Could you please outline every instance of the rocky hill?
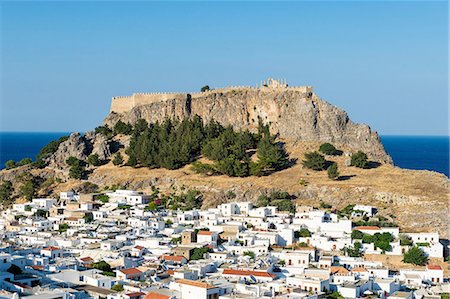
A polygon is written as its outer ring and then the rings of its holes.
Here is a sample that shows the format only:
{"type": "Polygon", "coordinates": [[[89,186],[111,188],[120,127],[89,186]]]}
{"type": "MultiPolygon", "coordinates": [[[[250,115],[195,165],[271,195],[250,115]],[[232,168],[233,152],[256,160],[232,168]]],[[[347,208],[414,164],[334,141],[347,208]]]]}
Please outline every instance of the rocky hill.
{"type": "Polygon", "coordinates": [[[121,134],[107,137],[103,134],[90,132],[84,134],[74,133],[59,143],[55,149],[45,159],[45,168],[38,168],[28,165],[0,171],[0,181],[12,181],[14,190],[13,199],[25,200],[21,194],[21,189],[31,177],[37,189],[36,196],[57,196],[58,192],[73,189],[82,192],[91,192],[115,185],[149,192],[153,186],[165,191],[187,188],[200,190],[204,195],[203,207],[210,207],[228,201],[244,200],[255,201],[260,194],[278,190],[286,191],[296,196],[298,203],[318,206],[322,201],[340,209],[348,204],[365,203],[379,207],[380,214],[410,231],[439,231],[443,237],[449,238],[449,180],[443,175],[428,171],[403,170],[392,165],[392,160],[385,151],[376,132],[371,131],[368,126],[352,123],[344,111],[322,100],[308,89],[269,86],[262,88],[232,88],[205,92],[194,96],[180,94],[166,95],[159,101],[142,102],[120,111],[112,110],[103,123],[113,127],[118,120],[133,123],[142,118],[150,122],[162,121],[167,118],[185,118],[199,114],[205,122],[213,119],[225,125],[229,124],[238,129],[256,130],[259,118],[270,124],[273,132],[278,133],[291,159],[297,162],[290,167],[267,176],[238,178],[220,175],[210,176],[193,173],[190,164],[176,170],[140,168],[114,166],[110,159],[112,155],[119,151],[127,161],[126,149],[130,141],[130,136],[121,134]],[[339,164],[340,180],[329,180],[326,171],[313,171],[304,167],[301,162],[305,153],[317,150],[322,142],[330,142],[344,152],[354,152],[360,150],[366,152],[371,160],[381,162],[378,167],[364,169],[348,166],[348,155],[326,157],[327,160],[339,164]],[[70,179],[66,159],[72,156],[84,161],[94,152],[104,163],[99,166],[88,166],[88,176],[82,180],[70,179]],[[229,197],[231,191],[236,197],[229,197]]]}
{"type": "MultiPolygon", "coordinates": [[[[169,118],[187,118],[193,115],[200,115],[205,122],[213,119],[224,125],[231,125],[237,129],[243,129],[256,130],[259,117],[266,123],[270,123],[272,132],[277,133],[283,138],[295,141],[311,141],[330,142],[339,146],[344,146],[353,151],[362,150],[374,161],[385,163],[392,163],[392,158],[386,153],[377,133],[371,130],[369,126],[352,122],[346,112],[321,99],[309,89],[290,88],[276,84],[261,88],[232,88],[208,91],[193,97],[189,94],[162,94],[160,102],[156,100],[153,94],[151,100],[142,102],[141,97],[139,103],[132,105],[128,109],[117,112],[113,109],[103,122],[111,127],[119,120],[126,122],[133,123],[142,118],[151,123],[169,118]]],[[[122,100],[126,102],[134,99],[130,97],[122,100]]]]}

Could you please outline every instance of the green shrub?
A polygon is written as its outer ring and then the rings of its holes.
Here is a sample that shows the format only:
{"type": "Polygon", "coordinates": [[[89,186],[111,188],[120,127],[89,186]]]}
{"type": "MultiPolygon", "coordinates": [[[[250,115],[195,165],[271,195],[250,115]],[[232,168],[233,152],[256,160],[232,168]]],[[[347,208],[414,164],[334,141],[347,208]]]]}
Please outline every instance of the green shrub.
{"type": "Polygon", "coordinates": [[[114,126],[113,131],[115,135],[120,134],[129,135],[132,133],[133,129],[132,125],[128,123],[124,123],[124,122],[120,120],[116,122],[116,123],[114,126]]]}
{"type": "Polygon", "coordinates": [[[95,198],[103,203],[108,203],[109,201],[109,196],[105,194],[103,194],[98,196],[95,198]]]}
{"type": "Polygon", "coordinates": [[[88,156],[88,163],[93,166],[97,166],[101,165],[101,162],[99,158],[98,154],[95,153],[88,156]]]}
{"type": "Polygon", "coordinates": [[[406,252],[405,251],[403,258],[403,262],[412,264],[417,265],[425,265],[428,260],[427,256],[426,255],[422,249],[416,246],[415,246],[411,248],[406,252]]]}
{"type": "Polygon", "coordinates": [[[16,165],[15,161],[12,160],[8,160],[5,164],[6,169],[12,169],[16,167],[16,165]]]}
{"type": "Polygon", "coordinates": [[[351,234],[351,238],[354,239],[363,239],[364,233],[360,232],[362,231],[357,230],[353,230],[351,234]]]}
{"type": "Polygon", "coordinates": [[[23,166],[29,164],[31,164],[33,162],[31,158],[24,158],[18,162],[18,166],[23,166]]]}
{"type": "Polygon", "coordinates": [[[369,164],[367,155],[363,152],[361,151],[356,152],[358,153],[352,154],[351,159],[351,166],[353,166],[361,168],[368,168],[369,164]]]}
{"type": "Polygon", "coordinates": [[[190,260],[197,260],[202,259],[204,258],[204,254],[209,252],[212,250],[207,247],[203,247],[201,248],[195,248],[192,253],[190,260]]]}
{"type": "Polygon", "coordinates": [[[120,152],[116,153],[112,161],[115,166],[119,166],[123,164],[124,160],[120,152]]]}
{"type": "Polygon", "coordinates": [[[255,255],[256,256],[254,252],[252,251],[246,251],[242,254],[245,256],[249,256],[251,259],[255,259],[255,255]]]}
{"type": "Polygon", "coordinates": [[[111,290],[118,292],[122,292],[124,289],[123,285],[119,283],[115,284],[111,287],[111,290]]]}
{"type": "Polygon", "coordinates": [[[47,158],[57,151],[58,148],[61,143],[65,141],[69,138],[69,136],[66,136],[62,137],[57,140],[52,141],[41,149],[37,156],[37,161],[41,161],[37,165],[41,164],[45,165],[45,163],[43,160],[47,158]]]}
{"type": "Polygon", "coordinates": [[[339,177],[339,173],[337,163],[333,162],[327,169],[327,173],[329,178],[333,180],[335,180],[339,177]]]}
{"type": "Polygon", "coordinates": [[[336,148],[332,144],[328,143],[322,143],[324,144],[320,145],[319,151],[323,153],[323,154],[330,155],[336,155],[338,152],[336,148]]]}
{"type": "Polygon", "coordinates": [[[324,156],[317,152],[311,152],[305,154],[305,160],[303,160],[303,165],[308,168],[316,171],[320,171],[325,169],[326,165],[326,161],[324,157],[324,156]]]}

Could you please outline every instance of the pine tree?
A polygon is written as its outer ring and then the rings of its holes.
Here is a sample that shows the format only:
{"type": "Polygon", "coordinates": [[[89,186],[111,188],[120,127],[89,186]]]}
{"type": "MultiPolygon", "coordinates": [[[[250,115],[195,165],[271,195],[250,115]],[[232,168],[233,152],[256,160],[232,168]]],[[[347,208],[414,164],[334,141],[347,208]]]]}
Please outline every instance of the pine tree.
{"type": "Polygon", "coordinates": [[[303,165],[308,168],[318,171],[324,170],[326,166],[326,161],[324,157],[322,155],[317,152],[311,152],[305,154],[305,160],[303,160],[303,165]]]}
{"type": "Polygon", "coordinates": [[[356,152],[358,153],[352,154],[351,159],[351,166],[353,166],[361,168],[368,168],[368,159],[367,155],[363,152],[361,151],[356,152]]]}
{"type": "Polygon", "coordinates": [[[412,264],[417,265],[425,265],[428,259],[426,255],[422,249],[416,246],[414,246],[405,253],[403,258],[403,262],[412,264]]]}
{"type": "Polygon", "coordinates": [[[339,173],[337,163],[334,162],[328,167],[327,172],[329,178],[333,180],[335,180],[339,177],[339,173]]]}
{"type": "Polygon", "coordinates": [[[115,154],[113,161],[112,161],[114,165],[118,166],[122,165],[124,161],[122,156],[120,152],[119,152],[115,154]]]}

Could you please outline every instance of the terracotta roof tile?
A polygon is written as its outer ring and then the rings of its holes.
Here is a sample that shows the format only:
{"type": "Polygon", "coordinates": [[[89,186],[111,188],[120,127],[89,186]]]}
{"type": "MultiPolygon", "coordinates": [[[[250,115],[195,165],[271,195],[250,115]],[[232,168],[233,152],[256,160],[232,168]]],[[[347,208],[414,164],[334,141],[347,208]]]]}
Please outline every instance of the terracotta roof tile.
{"type": "Polygon", "coordinates": [[[337,274],[344,275],[349,273],[349,271],[345,268],[341,266],[334,266],[330,267],[330,273],[333,274],[337,274]]]}
{"type": "Polygon", "coordinates": [[[173,255],[164,255],[160,258],[167,261],[173,261],[182,262],[184,258],[183,256],[173,255]]]}
{"type": "Polygon", "coordinates": [[[171,297],[166,295],[165,295],[154,292],[151,292],[147,294],[144,298],[145,299],[168,299],[171,297]]]}
{"type": "Polygon", "coordinates": [[[127,268],[129,269],[125,269],[117,270],[125,274],[126,275],[139,275],[143,273],[139,270],[135,268],[127,268]]]}
{"type": "Polygon", "coordinates": [[[355,227],[354,230],[380,230],[382,229],[376,226],[357,226],[359,227],[355,227]]]}
{"type": "Polygon", "coordinates": [[[229,275],[246,276],[265,277],[269,277],[274,278],[277,276],[274,274],[272,274],[265,271],[244,270],[230,269],[225,269],[223,272],[224,275],[229,275]]]}
{"type": "Polygon", "coordinates": [[[441,266],[437,265],[427,265],[427,269],[432,270],[443,270],[441,266]]]}
{"type": "Polygon", "coordinates": [[[200,231],[199,230],[198,235],[210,236],[213,235],[213,232],[209,231],[200,231]]]}
{"type": "Polygon", "coordinates": [[[201,288],[207,289],[218,288],[205,282],[196,281],[185,279],[180,279],[175,281],[178,283],[188,285],[201,288]]]}
{"type": "Polygon", "coordinates": [[[59,247],[49,246],[42,249],[43,250],[50,251],[61,250],[59,247]]]}

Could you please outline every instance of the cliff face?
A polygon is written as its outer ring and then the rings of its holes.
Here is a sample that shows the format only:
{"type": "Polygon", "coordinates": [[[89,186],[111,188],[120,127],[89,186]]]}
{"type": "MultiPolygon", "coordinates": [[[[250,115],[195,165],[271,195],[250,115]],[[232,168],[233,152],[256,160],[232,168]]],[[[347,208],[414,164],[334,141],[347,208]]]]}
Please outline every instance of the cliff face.
{"type": "Polygon", "coordinates": [[[111,127],[119,120],[132,123],[142,118],[150,122],[162,121],[166,118],[187,118],[193,115],[200,115],[205,122],[213,119],[225,125],[231,125],[235,128],[242,129],[256,130],[259,117],[266,123],[270,123],[272,132],[279,133],[280,137],[295,141],[311,141],[330,142],[338,146],[344,146],[355,151],[361,150],[367,153],[370,159],[383,163],[392,163],[391,157],[386,153],[377,133],[372,131],[369,126],[362,124],[355,124],[349,118],[346,112],[326,102],[314,94],[297,90],[283,89],[264,90],[260,89],[231,89],[226,91],[208,92],[203,96],[197,96],[193,98],[188,94],[175,95],[170,99],[136,106],[129,110],[121,113],[111,112],[103,122],[111,127]]]}

